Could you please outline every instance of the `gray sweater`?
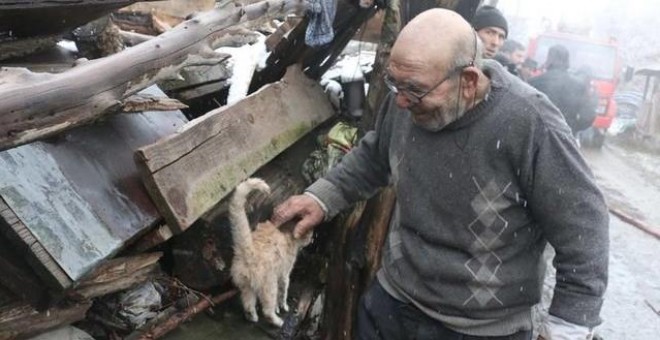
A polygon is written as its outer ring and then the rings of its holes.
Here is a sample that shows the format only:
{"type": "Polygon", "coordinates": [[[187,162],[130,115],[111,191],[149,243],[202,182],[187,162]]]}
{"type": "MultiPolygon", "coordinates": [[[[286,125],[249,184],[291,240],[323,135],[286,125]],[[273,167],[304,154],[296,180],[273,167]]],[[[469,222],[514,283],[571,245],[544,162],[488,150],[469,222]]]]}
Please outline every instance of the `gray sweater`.
{"type": "Polygon", "coordinates": [[[429,132],[414,125],[407,110],[398,109],[391,98],[383,105],[375,131],[369,132],[352,152],[324,178],[307,189],[325,204],[331,217],[355,201],[370,197],[381,187],[391,184],[396,189],[397,201],[383,253],[382,267],[378,275],[379,282],[394,297],[414,304],[428,315],[462,333],[480,336],[506,335],[531,327],[531,307],[539,302],[545,268],[541,256],[547,241],[556,249],[557,284],[549,313],[572,323],[592,327],[600,323],[599,314],[607,281],[608,247],[608,214],[604,200],[559,111],[543,95],[508,73],[497,62],[486,62],[485,72],[492,81],[489,96],[457,121],[438,132],[429,132]]]}

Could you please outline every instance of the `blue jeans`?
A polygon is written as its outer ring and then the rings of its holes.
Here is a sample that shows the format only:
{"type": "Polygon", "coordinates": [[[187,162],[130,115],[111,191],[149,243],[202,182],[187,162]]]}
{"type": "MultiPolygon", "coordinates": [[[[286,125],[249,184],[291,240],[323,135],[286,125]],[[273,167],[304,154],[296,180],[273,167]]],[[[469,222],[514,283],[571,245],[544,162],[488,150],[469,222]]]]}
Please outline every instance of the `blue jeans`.
{"type": "Polygon", "coordinates": [[[356,339],[361,340],[425,340],[429,339],[438,340],[530,340],[532,336],[532,331],[523,331],[507,336],[484,337],[465,335],[454,331],[446,327],[440,322],[431,318],[410,304],[399,301],[387,293],[376,279],[362,297],[358,307],[357,318],[356,339]]]}

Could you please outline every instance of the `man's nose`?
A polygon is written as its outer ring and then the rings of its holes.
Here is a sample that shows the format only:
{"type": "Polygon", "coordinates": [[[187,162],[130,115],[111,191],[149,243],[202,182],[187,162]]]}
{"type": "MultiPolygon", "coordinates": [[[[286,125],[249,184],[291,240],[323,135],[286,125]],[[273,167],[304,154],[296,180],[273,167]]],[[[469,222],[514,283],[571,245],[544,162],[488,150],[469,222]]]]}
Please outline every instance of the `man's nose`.
{"type": "Polygon", "coordinates": [[[400,92],[396,94],[395,101],[396,104],[399,108],[406,109],[411,106],[412,103],[408,97],[407,97],[400,92]]]}

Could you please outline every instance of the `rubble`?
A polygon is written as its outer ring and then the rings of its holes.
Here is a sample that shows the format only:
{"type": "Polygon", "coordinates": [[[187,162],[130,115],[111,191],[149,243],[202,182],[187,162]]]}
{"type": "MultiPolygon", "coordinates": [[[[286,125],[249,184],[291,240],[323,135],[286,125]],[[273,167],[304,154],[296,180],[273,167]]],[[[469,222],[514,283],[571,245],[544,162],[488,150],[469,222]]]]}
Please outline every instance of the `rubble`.
{"type": "MultiPolygon", "coordinates": [[[[122,9],[135,1],[31,1],[0,5],[0,19],[14,13],[23,20],[48,11],[48,19],[35,31],[15,20],[0,20],[0,97],[0,203],[0,270],[9,275],[0,275],[0,338],[26,338],[74,323],[91,338],[159,338],[203,310],[226,301],[236,294],[229,284],[228,269],[231,262],[231,240],[227,235],[223,197],[242,179],[255,173],[272,184],[274,202],[303,189],[306,183],[298,171],[306,156],[315,146],[309,133],[337,116],[317,80],[332,64],[359,26],[376,11],[346,0],[338,2],[337,41],[313,51],[303,44],[305,18],[284,14],[301,9],[304,0],[244,1],[242,6],[206,1],[172,1],[172,6],[144,3],[122,9]],[[257,41],[270,53],[253,76],[254,69],[230,82],[236,63],[218,47],[256,46],[257,41]],[[231,104],[226,92],[239,81],[244,81],[243,96],[231,104]],[[220,108],[198,112],[204,99],[209,98],[220,108]],[[59,17],[67,24],[55,24],[59,17]]],[[[316,328],[320,327],[320,273],[326,265],[315,265],[294,296],[297,307],[280,336],[287,339],[301,333],[314,305],[316,328]]],[[[325,262],[313,252],[324,249],[320,245],[303,256],[325,262]]],[[[250,215],[261,220],[270,214],[257,209],[250,215]]],[[[83,334],[72,328],[57,330],[58,334],[83,334]]]]}
{"type": "MultiPolygon", "coordinates": [[[[268,219],[274,203],[303,190],[308,183],[301,170],[309,155],[317,149],[316,139],[335,125],[321,151],[333,153],[322,163],[325,170],[351,148],[359,136],[356,128],[347,125],[374,113],[362,110],[361,91],[356,91],[358,101],[347,103],[346,84],[355,81],[362,91],[374,64],[345,57],[341,63],[360,69],[359,76],[340,71],[327,73],[322,87],[318,83],[379,6],[379,1],[338,0],[333,42],[313,49],[304,43],[308,18],[302,15],[305,0],[225,1],[147,1],[124,7],[137,1],[61,1],[19,1],[0,5],[0,161],[0,270],[7,275],[0,275],[0,339],[25,338],[72,324],[96,339],[154,339],[162,337],[196,315],[221,310],[237,293],[230,283],[229,272],[233,254],[224,198],[242,180],[252,175],[265,179],[273,189],[271,197],[251,197],[250,221],[268,219]],[[266,58],[255,58],[247,68],[236,66],[244,57],[227,53],[229,47],[257,51],[266,58]],[[32,31],[19,20],[4,21],[11,13],[25,21],[48,10],[49,18],[32,31]]],[[[355,303],[364,286],[374,276],[395,197],[392,190],[384,190],[378,197],[331,222],[332,228],[320,228],[314,243],[304,250],[292,277],[292,310],[283,329],[266,329],[267,334],[278,339],[311,338],[349,339],[355,303]]]]}

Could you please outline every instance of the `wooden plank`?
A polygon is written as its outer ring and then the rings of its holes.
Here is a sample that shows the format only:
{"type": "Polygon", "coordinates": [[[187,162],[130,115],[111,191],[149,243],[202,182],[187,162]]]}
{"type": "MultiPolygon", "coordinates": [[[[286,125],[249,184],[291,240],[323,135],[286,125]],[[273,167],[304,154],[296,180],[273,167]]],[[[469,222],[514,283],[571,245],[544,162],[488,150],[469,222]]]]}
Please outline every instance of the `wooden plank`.
{"type": "MultiPolygon", "coordinates": [[[[106,259],[115,254],[126,244],[156,224],[161,218],[143,185],[132,157],[135,150],[174,132],[187,121],[180,111],[169,111],[114,116],[107,120],[71,131],[47,142],[39,142],[0,152],[0,195],[6,206],[1,216],[6,223],[0,223],[0,230],[10,237],[16,248],[24,250],[34,269],[45,281],[56,282],[50,287],[62,291],[106,259]]],[[[147,93],[165,95],[156,88],[152,88],[147,93]]]]}
{"type": "Polygon", "coordinates": [[[65,307],[55,307],[42,312],[38,312],[27,304],[19,304],[7,306],[0,308],[0,339],[7,339],[26,338],[60,326],[69,324],[84,319],[87,311],[91,306],[91,302],[85,302],[65,307]]]}
{"type": "Polygon", "coordinates": [[[167,241],[174,235],[168,225],[161,225],[143,236],[132,245],[129,250],[132,253],[140,253],[148,250],[167,241]]]}
{"type": "MultiPolygon", "coordinates": [[[[114,10],[135,2],[135,0],[29,0],[14,0],[10,1],[0,1],[0,42],[33,37],[56,36],[70,31],[91,21],[106,15],[114,10]]],[[[0,52],[4,46],[0,45],[0,52]]]]}
{"type": "Polygon", "coordinates": [[[216,0],[170,0],[168,1],[160,1],[148,3],[144,2],[140,2],[123,8],[119,12],[143,13],[152,14],[164,20],[173,27],[178,24],[191,14],[207,11],[213,9],[216,3],[216,0]]]}
{"type": "Polygon", "coordinates": [[[157,263],[162,256],[161,252],[114,259],[96,268],[89,274],[88,278],[82,280],[69,295],[86,299],[97,297],[127,289],[154,278],[157,276],[159,267],[157,263]]]}
{"type": "Polygon", "coordinates": [[[20,299],[16,296],[7,288],[0,284],[0,306],[3,306],[15,303],[19,301],[20,299]]]}
{"type": "MultiPolygon", "coordinates": [[[[0,2],[0,10],[13,9],[26,9],[33,8],[56,7],[65,7],[69,6],[74,7],[80,7],[98,5],[108,6],[117,5],[125,6],[135,2],[138,0],[10,0],[0,2]]],[[[154,0],[141,0],[144,1],[156,1],[154,0]]]]}
{"type": "MultiPolygon", "coordinates": [[[[11,292],[13,296],[28,303],[36,308],[42,308],[46,306],[47,300],[47,286],[40,281],[38,276],[33,272],[22,254],[11,247],[5,235],[0,234],[0,274],[0,285],[11,292]]],[[[2,302],[0,302],[0,306],[3,306],[2,302]]]]}
{"type": "Polygon", "coordinates": [[[3,81],[0,86],[0,149],[13,147],[58,134],[74,127],[97,121],[101,116],[116,113],[117,102],[163,79],[175,76],[180,68],[194,64],[210,64],[219,62],[229,57],[213,50],[217,42],[232,32],[229,27],[267,15],[275,15],[302,9],[304,0],[265,0],[248,6],[220,8],[201,14],[154,39],[107,57],[81,63],[67,72],[55,74],[39,74],[3,69],[3,81]]]}
{"type": "Polygon", "coordinates": [[[25,224],[20,220],[2,197],[0,197],[0,216],[4,220],[5,228],[12,230],[15,234],[8,232],[4,232],[7,236],[25,256],[26,261],[28,261],[47,285],[55,289],[63,289],[71,286],[72,281],[68,276],[25,224]]]}
{"type": "Polygon", "coordinates": [[[138,270],[142,269],[156,263],[162,257],[163,253],[161,252],[155,252],[153,253],[143,254],[135,256],[116,258],[109,261],[97,267],[77,284],[76,289],[91,285],[111,282],[119,278],[130,275],[138,270]]]}
{"type": "Polygon", "coordinates": [[[312,80],[305,77],[297,66],[293,66],[282,81],[265,87],[234,105],[218,109],[187,125],[183,131],[137,151],[135,159],[142,171],[147,188],[169,225],[175,232],[185,230],[196,220],[221,200],[239,183],[321,123],[333,116],[334,111],[321,87],[312,80]]]}

